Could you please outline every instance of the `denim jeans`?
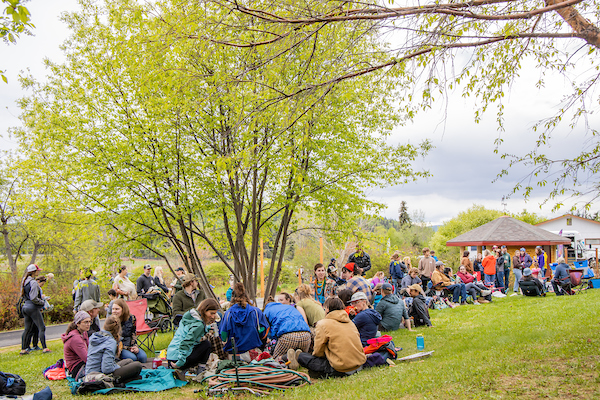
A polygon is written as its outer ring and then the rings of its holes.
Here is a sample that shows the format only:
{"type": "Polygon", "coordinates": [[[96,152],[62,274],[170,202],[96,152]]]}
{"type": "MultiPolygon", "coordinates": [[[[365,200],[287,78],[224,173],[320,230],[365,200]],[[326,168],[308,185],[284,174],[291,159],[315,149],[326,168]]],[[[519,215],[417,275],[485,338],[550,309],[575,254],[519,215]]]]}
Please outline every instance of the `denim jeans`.
{"type": "Polygon", "coordinates": [[[146,363],[147,361],[147,356],[145,352],[140,348],[138,348],[140,351],[136,354],[128,350],[123,349],[121,353],[121,359],[130,359],[134,361],[138,361],[142,363],[146,363]]]}
{"type": "Polygon", "coordinates": [[[465,303],[467,295],[466,291],[466,287],[464,283],[459,283],[461,284],[454,284],[446,287],[448,290],[453,292],[453,302],[458,303],[459,301],[459,296],[462,300],[460,301],[465,303]]]}
{"type": "Polygon", "coordinates": [[[494,283],[496,278],[496,275],[492,275],[484,274],[484,282],[489,284],[490,283],[494,283]]]}
{"type": "Polygon", "coordinates": [[[400,289],[401,281],[401,279],[393,278],[392,277],[391,282],[392,283],[394,290],[394,294],[396,294],[397,295],[400,289]]]}
{"type": "Polygon", "coordinates": [[[497,270],[496,273],[495,280],[495,284],[497,288],[504,288],[504,271],[503,269],[501,270],[497,270]]]}
{"type": "Polygon", "coordinates": [[[509,286],[510,270],[511,269],[505,269],[504,272],[504,285],[505,291],[508,291],[509,286]]]}
{"type": "Polygon", "coordinates": [[[522,270],[520,269],[514,268],[513,271],[514,277],[515,275],[515,280],[513,288],[514,293],[518,292],[519,286],[519,281],[521,280],[522,276],[522,270]]]}

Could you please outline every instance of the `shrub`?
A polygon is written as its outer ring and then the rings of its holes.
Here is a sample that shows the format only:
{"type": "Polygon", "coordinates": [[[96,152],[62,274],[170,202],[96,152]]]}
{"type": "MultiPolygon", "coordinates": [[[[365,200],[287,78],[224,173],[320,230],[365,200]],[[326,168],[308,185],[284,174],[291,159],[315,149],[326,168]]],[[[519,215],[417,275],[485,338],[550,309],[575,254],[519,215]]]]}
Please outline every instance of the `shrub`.
{"type": "Polygon", "coordinates": [[[16,309],[16,305],[20,296],[20,286],[10,278],[2,278],[0,281],[0,287],[3,287],[0,291],[0,331],[16,329],[23,326],[24,320],[18,317],[16,309]]]}

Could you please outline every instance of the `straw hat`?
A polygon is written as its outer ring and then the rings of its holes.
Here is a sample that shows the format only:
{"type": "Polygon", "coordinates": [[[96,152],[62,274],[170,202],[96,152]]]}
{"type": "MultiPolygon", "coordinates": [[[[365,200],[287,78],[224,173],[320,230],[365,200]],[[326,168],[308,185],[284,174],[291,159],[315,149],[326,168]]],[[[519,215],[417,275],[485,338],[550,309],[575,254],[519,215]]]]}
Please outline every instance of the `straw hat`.
{"type": "Polygon", "coordinates": [[[424,292],[422,286],[418,284],[413,284],[408,287],[409,292],[411,290],[415,290],[419,292],[420,294],[424,295],[424,292]]]}

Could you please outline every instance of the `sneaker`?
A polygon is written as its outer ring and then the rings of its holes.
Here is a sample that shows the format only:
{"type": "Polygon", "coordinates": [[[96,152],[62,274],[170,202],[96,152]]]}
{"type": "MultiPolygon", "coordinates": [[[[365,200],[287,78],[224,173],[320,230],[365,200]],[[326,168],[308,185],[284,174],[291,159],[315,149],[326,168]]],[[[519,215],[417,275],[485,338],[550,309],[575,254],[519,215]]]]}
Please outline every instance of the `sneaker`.
{"type": "Polygon", "coordinates": [[[510,296],[510,297],[515,296],[519,295],[517,294],[519,293],[512,293],[510,296]]]}
{"type": "Polygon", "coordinates": [[[37,351],[42,350],[39,346],[35,346],[35,347],[29,349],[29,351],[37,351]]]}
{"type": "Polygon", "coordinates": [[[477,301],[473,301],[475,302],[472,304],[476,305],[480,305],[482,304],[477,301]]]}
{"type": "Polygon", "coordinates": [[[484,297],[485,297],[491,294],[493,292],[490,290],[482,290],[481,292],[481,296],[484,297]]]}
{"type": "Polygon", "coordinates": [[[388,358],[386,360],[387,364],[391,367],[395,367],[396,365],[393,360],[392,360],[388,358]]]}
{"type": "Polygon", "coordinates": [[[287,353],[288,363],[288,368],[294,370],[298,370],[299,366],[297,359],[297,353],[295,349],[288,349],[287,353]]]}

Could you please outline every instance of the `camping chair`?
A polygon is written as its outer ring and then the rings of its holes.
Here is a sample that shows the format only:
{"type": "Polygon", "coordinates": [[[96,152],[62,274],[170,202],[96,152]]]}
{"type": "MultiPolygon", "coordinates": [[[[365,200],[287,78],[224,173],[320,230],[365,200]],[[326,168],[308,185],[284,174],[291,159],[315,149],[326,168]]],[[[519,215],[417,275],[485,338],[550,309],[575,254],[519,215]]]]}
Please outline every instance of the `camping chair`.
{"type": "Polygon", "coordinates": [[[585,290],[584,285],[585,283],[583,278],[584,274],[584,268],[577,268],[575,269],[569,269],[570,283],[569,287],[570,291],[569,295],[570,294],[575,294],[580,293],[585,290]]]}
{"type": "Polygon", "coordinates": [[[527,296],[542,296],[542,292],[534,281],[521,281],[523,280],[519,281],[519,287],[524,295],[527,296]]]}
{"type": "Polygon", "coordinates": [[[161,328],[157,326],[152,328],[145,322],[145,316],[147,309],[147,298],[141,298],[133,301],[127,301],[131,314],[135,316],[136,320],[136,334],[138,337],[138,344],[140,348],[146,349],[154,355],[154,341],[157,331],[161,328]]]}

